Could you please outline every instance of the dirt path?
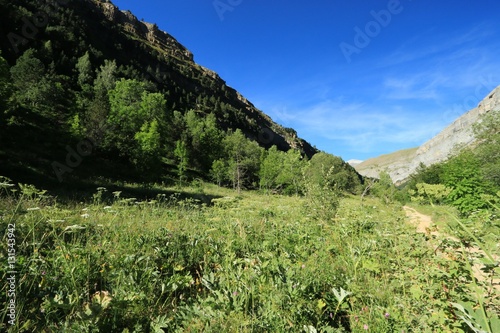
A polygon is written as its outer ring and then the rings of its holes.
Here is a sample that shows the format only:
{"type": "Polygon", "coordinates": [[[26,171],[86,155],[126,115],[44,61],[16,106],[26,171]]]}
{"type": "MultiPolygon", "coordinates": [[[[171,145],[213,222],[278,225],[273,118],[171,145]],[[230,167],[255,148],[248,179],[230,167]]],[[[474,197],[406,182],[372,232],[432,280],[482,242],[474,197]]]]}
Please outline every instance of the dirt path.
{"type": "Polygon", "coordinates": [[[419,213],[419,212],[412,208],[407,206],[402,207],[406,211],[406,216],[409,218],[411,223],[415,224],[417,229],[416,231],[419,233],[424,233],[438,236],[439,234],[436,230],[432,231],[431,229],[432,225],[432,220],[430,216],[419,213]]]}
{"type": "MultiPolygon", "coordinates": [[[[448,239],[459,242],[457,238],[440,233],[433,225],[432,218],[429,216],[420,213],[413,208],[405,206],[403,208],[410,222],[416,226],[416,231],[419,233],[424,233],[430,236],[434,236],[438,239],[448,239]]],[[[486,274],[481,270],[482,264],[476,259],[472,267],[475,277],[478,281],[490,283],[492,287],[499,291],[500,291],[500,278],[496,278],[491,281],[491,277],[486,274]]],[[[480,249],[476,247],[470,247],[466,250],[476,258],[480,256],[486,257],[486,254],[480,249]]],[[[498,256],[492,256],[496,261],[500,260],[498,256]]],[[[432,240],[428,241],[432,243],[432,240]]]]}

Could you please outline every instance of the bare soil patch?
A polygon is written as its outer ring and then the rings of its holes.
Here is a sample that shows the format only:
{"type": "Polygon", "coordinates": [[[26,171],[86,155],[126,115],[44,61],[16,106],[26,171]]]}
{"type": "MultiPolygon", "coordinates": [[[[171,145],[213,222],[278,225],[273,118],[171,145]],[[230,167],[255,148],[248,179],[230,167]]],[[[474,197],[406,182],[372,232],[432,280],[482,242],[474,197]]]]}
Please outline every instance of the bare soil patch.
{"type": "MultiPolygon", "coordinates": [[[[424,233],[431,237],[429,238],[429,242],[433,243],[433,239],[440,241],[444,238],[455,241],[459,241],[458,239],[452,236],[441,233],[433,224],[432,219],[430,216],[423,214],[408,206],[404,206],[403,208],[410,223],[416,226],[416,231],[419,233],[424,233]]],[[[491,283],[492,288],[493,288],[500,292],[500,278],[496,277],[492,279],[491,275],[484,272],[480,269],[484,266],[478,259],[482,257],[486,257],[484,251],[477,247],[472,246],[466,248],[468,255],[474,258],[474,261],[472,267],[473,272],[476,279],[481,282],[491,283]]],[[[493,255],[493,259],[498,262],[500,257],[493,255]]]]}

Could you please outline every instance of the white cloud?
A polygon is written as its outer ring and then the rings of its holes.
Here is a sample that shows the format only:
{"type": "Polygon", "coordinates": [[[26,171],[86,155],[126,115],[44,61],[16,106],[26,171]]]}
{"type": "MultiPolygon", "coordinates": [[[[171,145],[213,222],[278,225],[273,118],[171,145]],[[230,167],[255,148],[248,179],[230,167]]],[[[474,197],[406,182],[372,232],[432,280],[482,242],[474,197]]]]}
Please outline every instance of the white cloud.
{"type": "Polygon", "coordinates": [[[353,151],[368,152],[376,148],[394,144],[412,147],[421,143],[438,133],[443,127],[442,121],[431,119],[422,121],[422,115],[416,114],[398,107],[394,107],[389,109],[377,110],[366,104],[356,103],[346,104],[336,101],[328,100],[301,110],[289,111],[282,117],[289,120],[294,128],[302,135],[308,137],[319,137],[326,141],[333,141],[353,151]]]}
{"type": "Polygon", "coordinates": [[[458,32],[453,36],[440,35],[434,31],[428,31],[410,40],[391,55],[372,59],[371,67],[342,66],[313,75],[307,80],[290,84],[264,97],[268,104],[261,107],[277,122],[296,129],[299,135],[320,146],[327,147],[329,152],[346,151],[350,156],[358,157],[356,153],[391,152],[397,145],[398,149],[414,147],[433,137],[459,116],[476,105],[492,89],[500,83],[500,57],[500,42],[493,39],[491,26],[483,24],[467,31],[458,32]]]}

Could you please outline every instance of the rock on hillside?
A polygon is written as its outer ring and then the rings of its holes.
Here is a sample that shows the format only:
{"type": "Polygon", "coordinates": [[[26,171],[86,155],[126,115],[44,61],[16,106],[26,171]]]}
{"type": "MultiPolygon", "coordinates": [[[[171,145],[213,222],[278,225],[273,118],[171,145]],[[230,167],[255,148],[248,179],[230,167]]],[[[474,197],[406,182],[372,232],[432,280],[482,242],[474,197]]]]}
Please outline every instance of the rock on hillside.
{"type": "Polygon", "coordinates": [[[398,151],[393,153],[382,155],[378,157],[369,159],[359,164],[354,166],[355,168],[361,175],[372,178],[378,178],[381,171],[388,171],[393,180],[403,174],[408,174],[409,166],[414,158],[418,147],[414,148],[398,151]]]}
{"type": "Polygon", "coordinates": [[[400,184],[405,182],[411,174],[415,172],[421,163],[428,166],[445,160],[451,155],[456,147],[465,146],[474,142],[474,138],[472,130],[472,125],[478,121],[480,116],[493,110],[500,110],[500,85],[491,92],[479,103],[477,107],[467,112],[461,116],[437,135],[416,149],[410,149],[370,159],[356,166],[356,169],[362,176],[377,177],[381,171],[387,171],[395,184],[400,184]]]}
{"type": "Polygon", "coordinates": [[[158,29],[157,25],[141,21],[128,10],[124,11],[119,10],[118,7],[110,2],[90,1],[89,2],[99,6],[101,10],[108,20],[116,24],[121,24],[128,33],[138,36],[148,41],[153,45],[162,49],[170,51],[172,56],[175,56],[186,61],[193,61],[193,54],[188,50],[173,37],[166,32],[158,29]]]}
{"type": "Polygon", "coordinates": [[[364,161],[356,159],[352,159],[348,161],[347,162],[347,163],[354,167],[354,166],[358,165],[364,161]]]}

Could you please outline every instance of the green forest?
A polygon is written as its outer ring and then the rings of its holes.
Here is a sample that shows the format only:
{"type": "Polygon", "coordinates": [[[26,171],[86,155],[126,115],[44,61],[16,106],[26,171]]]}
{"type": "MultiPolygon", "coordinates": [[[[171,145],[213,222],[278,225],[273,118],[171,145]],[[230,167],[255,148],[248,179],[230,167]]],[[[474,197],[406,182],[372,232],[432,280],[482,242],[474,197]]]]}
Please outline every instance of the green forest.
{"type": "Polygon", "coordinates": [[[2,240],[1,289],[0,332],[241,332],[500,332],[500,219],[500,111],[488,112],[474,127],[475,144],[460,148],[445,162],[420,167],[403,185],[395,186],[385,171],[377,179],[363,177],[339,157],[320,151],[296,135],[296,130],[276,124],[215,74],[201,67],[176,43],[160,46],[129,26],[109,21],[103,9],[107,1],[56,1],[0,0],[0,45],[0,228],[2,240]],[[412,210],[429,217],[433,222],[420,233],[406,211],[412,210]]]}

